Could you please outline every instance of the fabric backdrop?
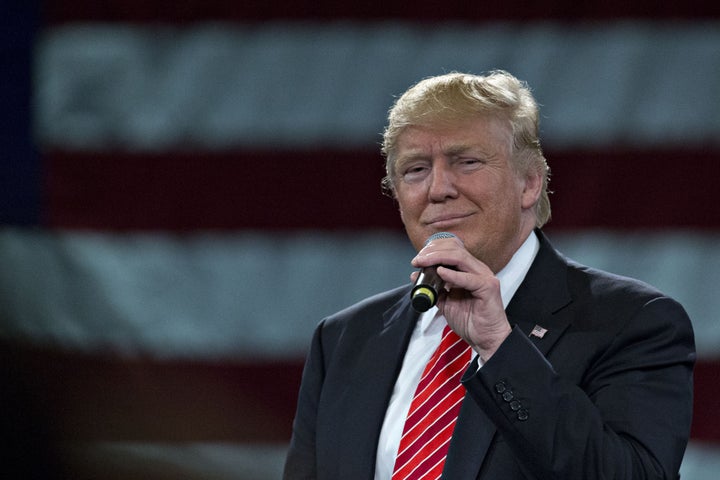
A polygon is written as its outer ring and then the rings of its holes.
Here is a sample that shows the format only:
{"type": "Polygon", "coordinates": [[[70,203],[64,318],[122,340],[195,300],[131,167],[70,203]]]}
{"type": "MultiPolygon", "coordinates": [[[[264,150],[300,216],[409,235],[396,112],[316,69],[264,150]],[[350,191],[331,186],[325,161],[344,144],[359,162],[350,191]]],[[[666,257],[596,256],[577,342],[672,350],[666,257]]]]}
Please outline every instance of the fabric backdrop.
{"type": "Polygon", "coordinates": [[[684,480],[714,479],[720,463],[720,386],[720,294],[720,211],[715,197],[720,168],[720,9],[701,2],[613,1],[587,5],[568,0],[489,5],[451,0],[381,3],[118,0],[13,2],[3,22],[2,111],[3,162],[0,166],[0,336],[8,364],[28,398],[29,421],[46,433],[50,452],[77,477],[142,478],[278,478],[290,430],[304,356],[313,328],[322,317],[371,294],[408,281],[412,253],[392,200],[380,194],[383,164],[378,145],[392,99],[422,77],[453,71],[483,72],[504,68],[529,83],[541,105],[543,145],[552,170],[553,219],[545,231],[562,252],[582,262],[652,283],[683,303],[693,320],[699,357],[692,441],[683,465],[684,480]]]}

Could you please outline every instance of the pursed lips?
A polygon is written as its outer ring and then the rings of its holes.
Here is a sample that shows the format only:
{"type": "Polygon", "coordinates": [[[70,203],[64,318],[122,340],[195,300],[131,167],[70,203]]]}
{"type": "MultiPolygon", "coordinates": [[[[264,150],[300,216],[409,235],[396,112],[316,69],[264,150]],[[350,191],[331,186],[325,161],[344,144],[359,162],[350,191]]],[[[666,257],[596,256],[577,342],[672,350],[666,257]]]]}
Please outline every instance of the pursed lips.
{"type": "Polygon", "coordinates": [[[435,226],[441,224],[448,224],[460,221],[472,215],[472,213],[463,213],[459,214],[447,214],[433,217],[428,221],[422,222],[429,226],[435,226]]]}

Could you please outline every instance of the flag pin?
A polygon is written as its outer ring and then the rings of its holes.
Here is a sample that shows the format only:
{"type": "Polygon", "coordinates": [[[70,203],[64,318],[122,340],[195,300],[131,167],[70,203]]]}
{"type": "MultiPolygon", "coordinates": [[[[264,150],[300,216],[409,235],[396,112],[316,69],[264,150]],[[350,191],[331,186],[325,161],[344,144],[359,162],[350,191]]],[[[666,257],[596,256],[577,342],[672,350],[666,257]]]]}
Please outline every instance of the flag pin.
{"type": "Polygon", "coordinates": [[[546,333],[547,333],[547,329],[544,328],[538,325],[535,325],[530,334],[532,336],[538,337],[539,338],[543,338],[546,333]]]}

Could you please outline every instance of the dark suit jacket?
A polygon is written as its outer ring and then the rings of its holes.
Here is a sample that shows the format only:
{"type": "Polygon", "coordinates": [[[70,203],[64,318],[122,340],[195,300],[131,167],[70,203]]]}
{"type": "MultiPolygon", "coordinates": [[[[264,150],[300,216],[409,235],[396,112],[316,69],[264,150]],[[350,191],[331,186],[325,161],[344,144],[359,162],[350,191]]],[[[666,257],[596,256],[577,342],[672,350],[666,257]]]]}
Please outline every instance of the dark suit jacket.
{"type": "MultiPolygon", "coordinates": [[[[679,304],[646,284],[588,268],[567,260],[555,251],[539,230],[540,251],[506,311],[514,331],[481,370],[471,364],[463,379],[467,392],[449,450],[443,479],[656,479],[676,479],[690,430],[692,403],[692,370],[695,358],[693,332],[687,315],[679,304]],[[530,333],[536,324],[547,330],[542,338],[530,333]]],[[[377,442],[390,396],[418,315],[409,307],[409,285],[372,297],[322,321],[315,332],[304,371],[284,479],[348,480],[373,478],[377,442]]]]}

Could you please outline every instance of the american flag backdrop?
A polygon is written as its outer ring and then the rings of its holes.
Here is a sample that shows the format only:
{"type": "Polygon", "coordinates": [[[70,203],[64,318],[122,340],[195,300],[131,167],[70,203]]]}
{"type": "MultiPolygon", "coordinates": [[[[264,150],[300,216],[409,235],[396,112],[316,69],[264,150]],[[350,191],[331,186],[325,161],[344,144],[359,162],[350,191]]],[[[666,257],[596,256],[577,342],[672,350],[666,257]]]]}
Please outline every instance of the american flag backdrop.
{"type": "Polygon", "coordinates": [[[0,406],[10,413],[0,427],[37,448],[16,467],[28,471],[64,469],[71,478],[274,479],[280,476],[305,354],[313,328],[322,317],[371,294],[408,281],[412,254],[393,201],[379,193],[384,164],[378,148],[387,111],[396,96],[422,77],[456,70],[477,73],[503,68],[529,83],[541,106],[544,149],[552,170],[553,219],[545,230],[554,245],[580,262],[650,282],[682,302],[694,323],[699,358],[695,378],[695,414],[690,445],[683,464],[682,479],[710,480],[720,467],[720,322],[720,210],[716,196],[720,174],[720,6],[706,2],[548,0],[534,2],[398,1],[377,2],[181,0],[9,1],[2,18],[0,210],[0,361],[6,386],[0,406]]]}

